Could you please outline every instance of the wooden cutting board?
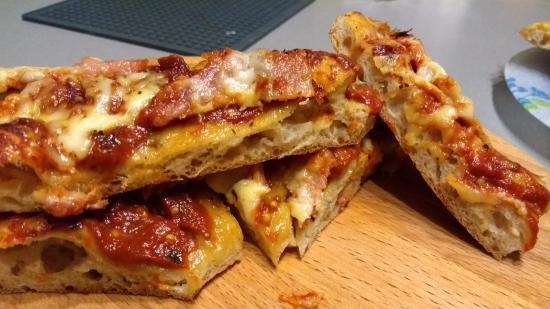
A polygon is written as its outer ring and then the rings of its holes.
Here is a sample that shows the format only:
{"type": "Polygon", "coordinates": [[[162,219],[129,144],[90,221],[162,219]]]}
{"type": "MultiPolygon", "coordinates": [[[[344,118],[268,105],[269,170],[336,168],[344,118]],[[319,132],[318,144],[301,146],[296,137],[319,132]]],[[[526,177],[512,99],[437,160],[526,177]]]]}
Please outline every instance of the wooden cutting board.
{"type": "MultiPolygon", "coordinates": [[[[36,293],[0,296],[0,308],[164,308],[292,308],[280,300],[280,296],[315,292],[322,298],[318,308],[399,308],[453,307],[464,308],[550,308],[550,215],[543,217],[540,224],[539,240],[535,248],[524,256],[521,262],[497,261],[490,257],[449,214],[412,168],[404,168],[390,180],[379,175],[366,183],[344,212],[328,226],[301,261],[295,252],[287,253],[276,270],[253,244],[246,243],[242,261],[216,278],[203,289],[194,302],[186,302],[170,299],[117,295],[40,294],[36,293]]],[[[537,174],[549,176],[548,169],[535,162],[522,152],[493,135],[493,142],[496,147],[537,174]]]]}

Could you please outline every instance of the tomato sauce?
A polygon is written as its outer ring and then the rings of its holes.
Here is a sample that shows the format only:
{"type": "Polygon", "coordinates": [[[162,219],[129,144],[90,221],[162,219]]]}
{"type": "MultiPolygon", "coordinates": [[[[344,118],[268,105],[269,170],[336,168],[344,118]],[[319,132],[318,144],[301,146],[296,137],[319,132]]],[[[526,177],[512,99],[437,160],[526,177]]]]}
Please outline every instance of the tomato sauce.
{"type": "Polygon", "coordinates": [[[377,92],[369,86],[365,84],[352,84],[346,89],[345,95],[347,99],[356,101],[365,104],[370,107],[370,112],[372,115],[376,115],[380,113],[382,106],[382,104],[380,100],[377,92]]]}
{"type": "Polygon", "coordinates": [[[72,230],[81,228],[81,225],[79,221],[79,217],[56,218],[43,214],[9,214],[0,219],[1,220],[9,220],[8,229],[11,232],[7,234],[6,241],[8,245],[15,245],[25,243],[25,242],[34,238],[42,236],[51,231],[56,230],[72,230]]]}
{"type": "Polygon", "coordinates": [[[538,228],[538,220],[545,210],[550,201],[550,194],[544,186],[537,181],[536,177],[520,165],[507,159],[502,155],[490,148],[483,148],[485,149],[469,152],[465,157],[467,169],[463,178],[465,182],[473,186],[492,191],[502,191],[524,202],[527,208],[526,219],[531,230],[531,238],[525,245],[525,250],[531,249],[535,245],[538,228]]]}
{"type": "Polygon", "coordinates": [[[423,114],[431,114],[442,106],[443,106],[443,103],[439,97],[436,93],[427,89],[423,89],[421,96],[421,100],[419,108],[419,112],[423,114]]]}
{"type": "Polygon", "coordinates": [[[550,193],[538,180],[536,176],[517,163],[513,162],[486,144],[479,145],[479,127],[458,121],[452,126],[453,133],[444,145],[444,149],[460,157],[465,170],[462,180],[470,187],[496,193],[502,192],[525,203],[527,210],[526,219],[530,227],[532,237],[525,245],[525,250],[531,249],[535,242],[538,229],[538,220],[545,211],[550,201],[550,193]]]}
{"type": "Polygon", "coordinates": [[[187,267],[187,255],[194,250],[196,246],[191,234],[181,230],[175,222],[153,213],[146,206],[122,203],[117,203],[105,213],[95,218],[89,218],[83,219],[83,223],[91,232],[100,250],[110,259],[123,265],[150,264],[168,268],[187,267]]]}
{"type": "Polygon", "coordinates": [[[68,109],[69,109],[76,105],[87,104],[84,87],[77,80],[69,79],[64,82],[60,81],[53,77],[54,84],[55,83],[53,87],[47,87],[42,89],[39,93],[39,97],[43,98],[41,105],[41,110],[48,112],[56,111],[61,105],[68,109]]]}
{"type": "Polygon", "coordinates": [[[144,142],[149,134],[148,130],[140,127],[121,126],[105,132],[102,131],[94,133],[92,137],[92,144],[86,157],[82,160],[81,165],[88,168],[94,169],[98,168],[103,169],[116,166],[122,163],[132,155],[136,148],[144,142]]]}

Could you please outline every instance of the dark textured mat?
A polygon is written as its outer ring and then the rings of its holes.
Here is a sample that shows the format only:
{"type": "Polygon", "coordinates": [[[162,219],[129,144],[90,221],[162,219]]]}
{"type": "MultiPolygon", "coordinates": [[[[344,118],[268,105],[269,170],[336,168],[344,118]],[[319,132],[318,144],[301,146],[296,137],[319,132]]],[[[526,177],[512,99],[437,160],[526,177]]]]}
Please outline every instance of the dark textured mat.
{"type": "Polygon", "coordinates": [[[312,0],[147,0],[68,0],[24,14],[22,19],[120,40],[183,54],[198,54],[204,51],[229,47],[242,50],[249,46],[313,1],[312,0]]]}

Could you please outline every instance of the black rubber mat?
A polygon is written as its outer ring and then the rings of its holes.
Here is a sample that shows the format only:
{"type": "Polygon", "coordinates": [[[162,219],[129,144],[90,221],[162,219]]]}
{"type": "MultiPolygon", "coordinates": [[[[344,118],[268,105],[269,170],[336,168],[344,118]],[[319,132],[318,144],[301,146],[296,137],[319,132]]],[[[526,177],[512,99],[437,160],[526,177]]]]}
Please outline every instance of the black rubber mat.
{"type": "Polygon", "coordinates": [[[22,19],[111,38],[182,54],[199,54],[204,51],[229,47],[240,50],[245,49],[314,0],[148,0],[68,0],[24,14],[22,19]]]}

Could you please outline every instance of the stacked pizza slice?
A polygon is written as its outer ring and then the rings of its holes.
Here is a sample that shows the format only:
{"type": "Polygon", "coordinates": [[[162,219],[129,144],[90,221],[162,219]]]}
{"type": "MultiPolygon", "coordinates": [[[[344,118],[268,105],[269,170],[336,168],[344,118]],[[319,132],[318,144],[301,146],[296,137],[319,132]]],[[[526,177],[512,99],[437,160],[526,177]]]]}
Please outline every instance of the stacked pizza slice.
{"type": "Polygon", "coordinates": [[[157,59],[110,61],[87,58],[75,66],[51,68],[23,67],[0,69],[0,289],[5,292],[46,291],[118,292],[190,298],[211,278],[239,259],[243,237],[238,221],[228,209],[231,204],[238,219],[275,264],[287,246],[297,246],[302,255],[321,230],[354,195],[363,176],[372,170],[382,155],[366,136],[381,106],[376,93],[357,79],[360,69],[345,56],[308,50],[277,51],[259,50],[248,53],[225,49],[193,58],[170,56],[157,59]]]}

